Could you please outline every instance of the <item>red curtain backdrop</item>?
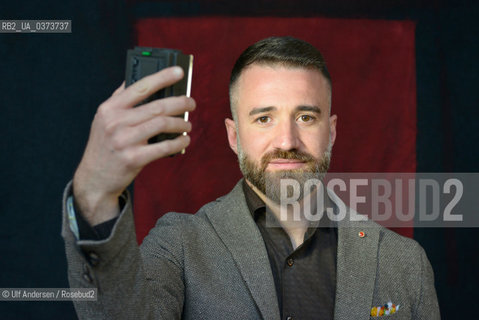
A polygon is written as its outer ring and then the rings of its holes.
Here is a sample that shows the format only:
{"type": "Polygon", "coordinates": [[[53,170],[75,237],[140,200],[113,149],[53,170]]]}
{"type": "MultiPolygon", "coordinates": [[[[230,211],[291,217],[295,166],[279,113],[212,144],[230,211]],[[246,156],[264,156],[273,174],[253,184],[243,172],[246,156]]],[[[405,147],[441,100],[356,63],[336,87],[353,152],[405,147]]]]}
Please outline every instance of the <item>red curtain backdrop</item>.
{"type": "MultiPolygon", "coordinates": [[[[228,147],[224,119],[230,117],[228,94],[229,75],[235,60],[246,47],[265,37],[289,35],[303,39],[315,45],[324,55],[332,77],[333,89],[332,112],[338,115],[337,139],[333,151],[331,171],[338,172],[416,172],[416,102],[414,22],[356,19],[293,18],[207,17],[190,18],[163,18],[141,19],[136,24],[137,45],[143,46],[175,48],[194,55],[192,94],[197,103],[197,110],[189,116],[193,124],[192,142],[185,155],[159,160],[147,166],[135,180],[134,197],[134,206],[137,235],[139,243],[163,214],[170,211],[194,213],[204,204],[230,191],[241,176],[236,157],[228,147]]],[[[413,227],[396,229],[401,234],[412,237],[413,227]]]]}

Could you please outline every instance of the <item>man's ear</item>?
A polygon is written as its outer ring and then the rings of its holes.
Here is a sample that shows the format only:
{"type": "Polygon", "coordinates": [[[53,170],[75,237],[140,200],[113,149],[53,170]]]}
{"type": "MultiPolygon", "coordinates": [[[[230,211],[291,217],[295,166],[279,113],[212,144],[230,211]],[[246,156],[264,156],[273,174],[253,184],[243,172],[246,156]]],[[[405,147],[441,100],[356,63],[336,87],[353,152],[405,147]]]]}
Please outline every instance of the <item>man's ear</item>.
{"type": "Polygon", "coordinates": [[[236,154],[238,154],[237,147],[237,136],[236,125],[234,121],[232,119],[226,118],[225,120],[225,124],[227,132],[227,135],[230,147],[235,153],[236,154]]]}
{"type": "Polygon", "coordinates": [[[336,139],[336,129],[337,119],[337,115],[333,115],[329,117],[330,135],[330,139],[333,146],[336,139]]]}

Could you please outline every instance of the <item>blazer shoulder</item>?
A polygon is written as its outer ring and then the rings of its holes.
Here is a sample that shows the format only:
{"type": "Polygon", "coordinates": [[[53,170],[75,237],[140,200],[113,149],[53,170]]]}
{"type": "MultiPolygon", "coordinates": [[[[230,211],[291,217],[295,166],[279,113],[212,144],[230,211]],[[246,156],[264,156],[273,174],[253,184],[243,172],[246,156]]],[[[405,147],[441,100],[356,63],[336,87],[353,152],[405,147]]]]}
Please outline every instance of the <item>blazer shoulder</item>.
{"type": "Polygon", "coordinates": [[[394,231],[387,228],[375,222],[369,220],[361,223],[366,230],[375,230],[378,234],[378,252],[383,256],[387,256],[389,255],[395,257],[400,260],[406,259],[410,261],[413,259],[419,262],[425,255],[424,248],[415,240],[411,238],[403,236],[394,231]]]}
{"type": "Polygon", "coordinates": [[[424,251],[421,245],[415,240],[411,238],[403,236],[390,229],[380,226],[380,233],[379,244],[393,251],[397,254],[404,253],[416,255],[421,255],[424,251]]]}
{"type": "Polygon", "coordinates": [[[155,226],[152,230],[162,230],[163,233],[166,229],[170,231],[167,233],[173,233],[179,236],[182,234],[190,232],[194,229],[200,228],[205,221],[204,216],[199,210],[196,214],[189,213],[169,212],[158,219],[155,226]]]}
{"type": "Polygon", "coordinates": [[[428,258],[422,246],[415,240],[401,235],[391,230],[381,226],[379,226],[378,251],[378,258],[382,266],[387,268],[393,274],[401,274],[405,277],[411,277],[416,280],[425,272],[432,272],[428,258]]]}

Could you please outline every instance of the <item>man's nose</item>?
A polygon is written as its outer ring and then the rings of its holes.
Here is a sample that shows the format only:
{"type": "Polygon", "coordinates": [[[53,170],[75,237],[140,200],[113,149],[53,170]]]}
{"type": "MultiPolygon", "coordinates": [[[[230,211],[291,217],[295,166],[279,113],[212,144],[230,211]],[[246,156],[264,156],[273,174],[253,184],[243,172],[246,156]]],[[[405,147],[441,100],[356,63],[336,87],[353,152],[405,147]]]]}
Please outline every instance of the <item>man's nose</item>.
{"type": "Polygon", "coordinates": [[[289,150],[298,149],[300,144],[300,139],[298,129],[295,121],[285,121],[277,125],[274,135],[273,142],[273,147],[277,149],[285,150],[289,150]]]}

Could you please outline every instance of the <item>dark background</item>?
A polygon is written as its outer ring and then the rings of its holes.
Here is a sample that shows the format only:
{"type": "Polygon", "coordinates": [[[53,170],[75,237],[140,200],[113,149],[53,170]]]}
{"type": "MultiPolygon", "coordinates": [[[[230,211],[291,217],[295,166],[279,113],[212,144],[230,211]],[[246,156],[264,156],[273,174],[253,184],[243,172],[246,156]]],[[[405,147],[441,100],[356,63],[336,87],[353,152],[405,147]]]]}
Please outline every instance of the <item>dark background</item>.
{"type": "MultiPolygon", "coordinates": [[[[71,178],[85,146],[91,121],[98,105],[120,84],[124,77],[124,51],[135,43],[132,27],[134,19],[149,16],[191,16],[214,15],[269,16],[315,16],[336,18],[406,19],[416,21],[417,122],[417,172],[477,172],[479,156],[478,110],[479,94],[479,43],[479,4],[471,1],[389,1],[385,0],[341,1],[167,1],[155,2],[91,1],[51,1],[5,2],[0,3],[0,19],[72,19],[73,34],[0,34],[0,135],[1,139],[0,234],[0,287],[67,287],[65,254],[60,233],[61,195],[66,182],[71,178]]],[[[414,229],[414,237],[425,249],[435,271],[436,285],[443,319],[473,319],[477,305],[479,278],[479,230],[464,229],[414,229]]],[[[2,302],[0,306],[0,319],[48,319],[59,316],[63,319],[76,319],[71,302],[2,302]]]]}

